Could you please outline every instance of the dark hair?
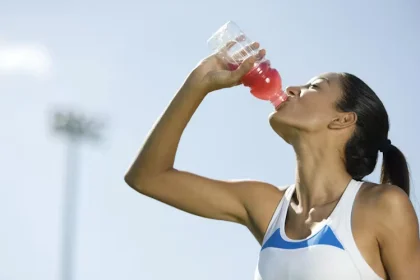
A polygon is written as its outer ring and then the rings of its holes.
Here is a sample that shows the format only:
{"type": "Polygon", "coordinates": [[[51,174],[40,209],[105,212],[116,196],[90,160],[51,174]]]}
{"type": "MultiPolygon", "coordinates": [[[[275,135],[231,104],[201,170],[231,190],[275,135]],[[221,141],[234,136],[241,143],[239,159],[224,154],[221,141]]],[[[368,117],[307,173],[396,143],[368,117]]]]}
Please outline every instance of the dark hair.
{"type": "Polygon", "coordinates": [[[360,180],[374,171],[377,162],[379,149],[383,149],[383,161],[381,173],[381,184],[394,184],[402,189],[409,195],[410,190],[409,173],[406,160],[402,152],[388,141],[389,119],[385,107],[381,101],[375,93],[367,84],[357,77],[348,73],[341,73],[340,79],[343,92],[342,98],[338,101],[337,106],[339,110],[346,112],[354,112],[357,116],[356,128],[354,133],[347,143],[345,149],[345,160],[347,172],[351,175],[353,179],[360,180]],[[387,143],[388,147],[383,147],[384,143],[387,143]]]}

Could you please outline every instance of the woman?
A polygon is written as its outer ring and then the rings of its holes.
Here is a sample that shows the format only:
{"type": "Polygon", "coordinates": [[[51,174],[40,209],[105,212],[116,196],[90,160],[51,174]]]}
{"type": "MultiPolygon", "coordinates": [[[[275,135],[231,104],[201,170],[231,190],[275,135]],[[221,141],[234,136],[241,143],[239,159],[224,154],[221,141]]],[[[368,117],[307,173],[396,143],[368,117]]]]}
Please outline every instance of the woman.
{"type": "Polygon", "coordinates": [[[382,279],[403,280],[420,279],[420,248],[418,220],[409,198],[409,175],[406,161],[403,155],[387,138],[389,127],[387,112],[376,94],[362,81],[353,75],[344,73],[328,73],[314,78],[306,85],[287,88],[288,100],[270,116],[270,124],[276,133],[295,149],[297,161],[296,183],[283,190],[267,183],[247,180],[241,181],[223,181],[210,179],[173,168],[174,160],[182,133],[198,106],[210,92],[240,84],[241,78],[250,70],[257,59],[266,53],[262,50],[257,57],[249,57],[236,71],[228,71],[217,54],[204,59],[191,73],[149,135],[137,158],[125,176],[125,181],[138,192],[184,211],[204,217],[235,222],[246,226],[262,246],[255,278],[267,280],[276,279],[382,279]],[[374,170],[379,151],[383,152],[381,185],[360,181],[374,170]]]}

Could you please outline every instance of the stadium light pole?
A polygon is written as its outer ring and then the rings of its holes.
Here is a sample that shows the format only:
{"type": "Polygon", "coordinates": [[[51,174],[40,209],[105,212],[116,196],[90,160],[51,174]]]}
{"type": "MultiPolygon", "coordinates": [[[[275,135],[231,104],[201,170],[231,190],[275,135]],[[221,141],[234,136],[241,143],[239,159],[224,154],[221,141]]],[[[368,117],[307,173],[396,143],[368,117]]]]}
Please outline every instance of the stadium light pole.
{"type": "Polygon", "coordinates": [[[74,264],[75,240],[77,224],[77,207],[78,193],[79,165],[79,149],[81,144],[85,142],[91,142],[96,143],[101,140],[101,132],[103,128],[103,123],[98,120],[93,118],[89,118],[84,115],[75,113],[71,111],[56,111],[53,116],[53,122],[52,127],[54,132],[60,136],[65,140],[67,150],[66,152],[65,179],[62,214],[61,266],[60,268],[61,280],[74,280],[74,264]]]}

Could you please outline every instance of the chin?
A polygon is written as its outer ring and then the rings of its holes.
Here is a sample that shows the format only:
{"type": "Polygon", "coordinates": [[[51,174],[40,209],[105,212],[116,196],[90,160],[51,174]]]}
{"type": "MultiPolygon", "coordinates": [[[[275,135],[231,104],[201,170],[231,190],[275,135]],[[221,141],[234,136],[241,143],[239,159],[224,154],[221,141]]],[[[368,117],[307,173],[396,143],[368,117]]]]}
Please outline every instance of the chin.
{"type": "Polygon", "coordinates": [[[290,121],[288,121],[288,115],[283,113],[280,109],[279,111],[275,111],[270,114],[269,117],[269,121],[270,125],[274,128],[274,127],[288,125],[290,126],[290,121]]]}
{"type": "Polygon", "coordinates": [[[296,132],[296,130],[288,121],[287,123],[287,118],[279,111],[275,111],[269,115],[269,121],[270,125],[275,133],[279,135],[282,138],[288,143],[290,144],[291,140],[296,132]]]}

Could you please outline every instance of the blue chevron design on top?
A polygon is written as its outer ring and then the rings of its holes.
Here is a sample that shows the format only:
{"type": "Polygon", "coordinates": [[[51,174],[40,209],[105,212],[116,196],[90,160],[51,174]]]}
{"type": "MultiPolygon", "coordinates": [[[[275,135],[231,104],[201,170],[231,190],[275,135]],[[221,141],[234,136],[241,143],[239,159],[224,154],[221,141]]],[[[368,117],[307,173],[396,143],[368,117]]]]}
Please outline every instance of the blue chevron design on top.
{"type": "Polygon", "coordinates": [[[261,251],[269,247],[290,250],[309,247],[319,245],[324,245],[333,246],[343,250],[345,249],[337,238],[332,230],[329,226],[324,226],[323,229],[310,238],[302,241],[291,242],[283,239],[280,233],[280,229],[277,229],[265,243],[262,247],[261,251]]]}

